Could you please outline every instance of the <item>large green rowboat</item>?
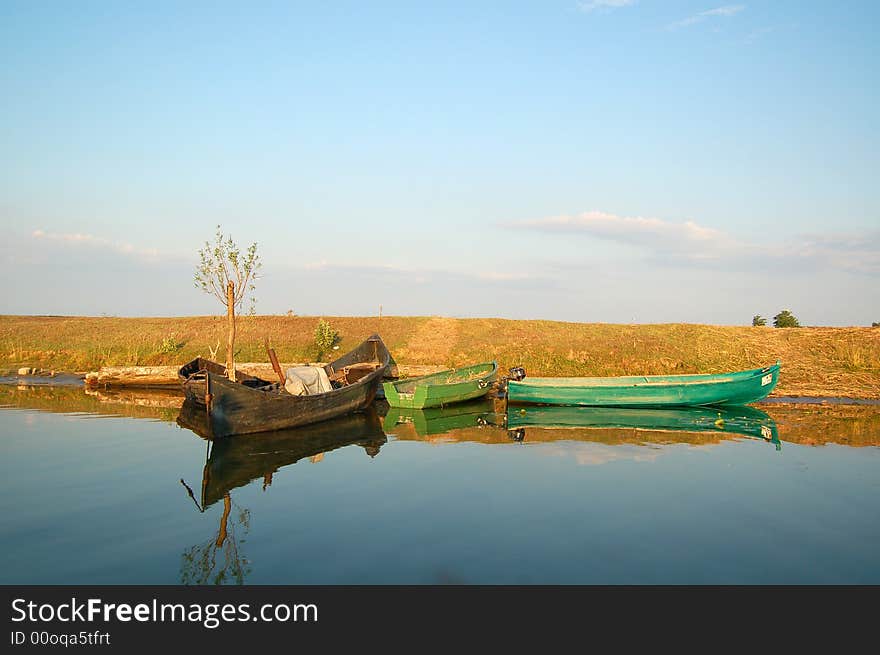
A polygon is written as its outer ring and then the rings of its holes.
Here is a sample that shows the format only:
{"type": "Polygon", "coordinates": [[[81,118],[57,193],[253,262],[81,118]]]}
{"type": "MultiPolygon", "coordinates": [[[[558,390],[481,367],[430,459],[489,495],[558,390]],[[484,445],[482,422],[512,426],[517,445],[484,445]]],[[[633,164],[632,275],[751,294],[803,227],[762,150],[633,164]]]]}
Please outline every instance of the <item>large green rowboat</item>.
{"type": "Polygon", "coordinates": [[[393,407],[414,408],[419,409],[443,406],[481,397],[487,394],[497,375],[497,363],[493,361],[458,369],[442,371],[434,374],[384,383],[383,387],[386,400],[393,407]]]}
{"type": "Polygon", "coordinates": [[[780,361],[773,365],[764,368],[720,374],[707,374],[664,376],[637,376],[590,378],[529,378],[519,381],[509,380],[507,390],[508,403],[516,404],[532,404],[645,408],[714,405],[743,405],[761,400],[770,394],[778,382],[780,361]]]}

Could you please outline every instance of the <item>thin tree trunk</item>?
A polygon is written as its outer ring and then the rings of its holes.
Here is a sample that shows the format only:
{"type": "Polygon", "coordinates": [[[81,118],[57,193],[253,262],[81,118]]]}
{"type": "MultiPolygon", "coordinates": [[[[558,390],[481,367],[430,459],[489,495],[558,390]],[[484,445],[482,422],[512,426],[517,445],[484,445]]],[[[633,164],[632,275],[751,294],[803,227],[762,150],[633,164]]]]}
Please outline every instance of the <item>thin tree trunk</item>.
{"type": "Polygon", "coordinates": [[[231,381],[235,381],[234,352],[235,331],[234,300],[234,282],[227,282],[227,303],[228,331],[227,354],[227,360],[226,364],[228,377],[231,381]]]}

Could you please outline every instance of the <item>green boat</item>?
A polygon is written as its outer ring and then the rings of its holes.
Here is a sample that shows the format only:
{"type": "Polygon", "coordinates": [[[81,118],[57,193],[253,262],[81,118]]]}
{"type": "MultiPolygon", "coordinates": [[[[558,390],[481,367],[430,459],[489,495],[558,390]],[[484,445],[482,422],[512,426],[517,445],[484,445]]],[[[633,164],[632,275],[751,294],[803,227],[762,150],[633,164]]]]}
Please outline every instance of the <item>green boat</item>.
{"type": "Polygon", "coordinates": [[[761,400],[772,392],[778,381],[780,364],[779,360],[774,365],[763,368],[729,373],[664,376],[639,376],[584,378],[534,378],[519,380],[509,380],[507,388],[508,402],[514,404],[532,404],[645,408],[715,405],[743,405],[761,400]]]}
{"type": "Polygon", "coordinates": [[[420,409],[438,407],[478,398],[486,395],[497,376],[497,363],[492,361],[458,369],[448,370],[428,375],[384,383],[383,387],[386,400],[393,407],[420,409]]]}
{"type": "Polygon", "coordinates": [[[557,429],[598,429],[633,430],[640,432],[659,432],[670,433],[674,439],[674,433],[690,433],[713,432],[759,439],[773,444],[780,449],[777,424],[767,413],[757,408],[744,406],[710,407],[675,407],[659,409],[608,407],[563,407],[538,406],[526,408],[509,408],[507,415],[507,427],[510,431],[528,428],[557,429]]]}

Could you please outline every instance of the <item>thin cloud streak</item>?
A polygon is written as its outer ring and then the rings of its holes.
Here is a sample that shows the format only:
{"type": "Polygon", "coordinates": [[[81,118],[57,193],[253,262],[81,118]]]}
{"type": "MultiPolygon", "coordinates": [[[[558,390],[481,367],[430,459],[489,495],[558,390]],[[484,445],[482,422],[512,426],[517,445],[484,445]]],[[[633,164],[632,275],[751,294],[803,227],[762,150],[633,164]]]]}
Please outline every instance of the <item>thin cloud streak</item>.
{"type": "Polygon", "coordinates": [[[725,232],[700,225],[693,221],[673,222],[657,218],[625,217],[598,211],[589,211],[576,216],[561,216],[507,223],[508,227],[554,234],[579,234],[640,248],[659,266],[682,265],[699,265],[744,271],[752,270],[756,266],[802,270],[822,267],[866,275],[880,275],[880,232],[844,234],[801,235],[787,242],[770,244],[756,243],[735,238],[725,232]]]}
{"type": "Polygon", "coordinates": [[[763,28],[759,28],[754,30],[747,35],[743,41],[747,44],[755,43],[754,42],[765,35],[773,32],[775,28],[769,27],[765,27],[763,28]]]}
{"type": "Polygon", "coordinates": [[[667,28],[672,30],[693,25],[714,17],[731,17],[746,9],[746,5],[726,5],[721,7],[700,12],[682,20],[671,23],[667,28]]]}
{"type": "Polygon", "coordinates": [[[578,8],[585,13],[591,13],[595,11],[608,12],[618,8],[635,5],[636,0],[591,0],[591,1],[578,2],[578,8]]]}
{"type": "Polygon", "coordinates": [[[502,271],[490,270],[471,273],[444,269],[434,269],[408,268],[395,265],[361,264],[334,264],[324,260],[286,266],[287,270],[300,270],[312,273],[324,273],[330,275],[346,275],[358,278],[393,278],[396,283],[422,284],[440,282],[460,282],[490,286],[499,286],[514,285],[518,288],[532,288],[544,289],[556,286],[557,280],[551,277],[518,271],[502,271]]]}
{"type": "Polygon", "coordinates": [[[600,211],[588,211],[576,216],[560,216],[516,222],[512,226],[548,232],[585,233],[598,237],[631,244],[652,244],[665,243],[671,246],[682,242],[717,243],[721,245],[730,245],[722,242],[727,240],[726,235],[720,231],[698,225],[692,221],[681,223],[673,223],[657,218],[635,217],[624,217],[600,211]]]}
{"type": "Polygon", "coordinates": [[[665,448],[652,447],[631,444],[611,445],[599,443],[570,442],[565,444],[551,443],[553,444],[542,443],[537,451],[543,455],[558,457],[572,457],[579,466],[599,466],[618,461],[652,462],[666,452],[665,448]]]}
{"type": "Polygon", "coordinates": [[[31,234],[32,239],[52,242],[73,247],[80,247],[84,246],[114,251],[121,254],[137,256],[143,258],[156,259],[171,255],[161,253],[157,248],[141,248],[125,242],[113,241],[109,239],[81,233],[59,233],[47,232],[41,229],[36,229],[31,234]]]}

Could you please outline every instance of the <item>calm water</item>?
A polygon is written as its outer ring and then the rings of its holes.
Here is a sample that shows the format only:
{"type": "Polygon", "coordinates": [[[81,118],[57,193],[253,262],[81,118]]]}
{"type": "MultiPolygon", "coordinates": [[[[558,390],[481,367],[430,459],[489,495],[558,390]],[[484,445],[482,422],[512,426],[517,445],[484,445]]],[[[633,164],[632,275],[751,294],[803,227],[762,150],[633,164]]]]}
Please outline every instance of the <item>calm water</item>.
{"type": "Polygon", "coordinates": [[[231,439],[213,444],[199,436],[198,417],[179,415],[180,398],[166,393],[86,395],[82,389],[0,386],[0,545],[4,561],[0,583],[478,583],[694,584],[711,583],[880,583],[880,407],[767,404],[741,415],[678,414],[653,416],[592,412],[492,412],[492,405],[480,404],[444,413],[400,413],[379,405],[376,412],[286,433],[231,439]]]}

